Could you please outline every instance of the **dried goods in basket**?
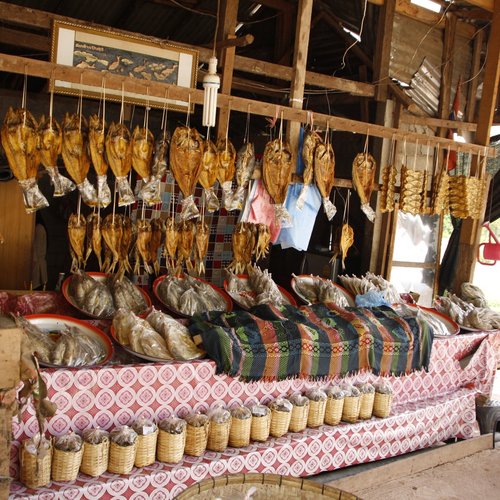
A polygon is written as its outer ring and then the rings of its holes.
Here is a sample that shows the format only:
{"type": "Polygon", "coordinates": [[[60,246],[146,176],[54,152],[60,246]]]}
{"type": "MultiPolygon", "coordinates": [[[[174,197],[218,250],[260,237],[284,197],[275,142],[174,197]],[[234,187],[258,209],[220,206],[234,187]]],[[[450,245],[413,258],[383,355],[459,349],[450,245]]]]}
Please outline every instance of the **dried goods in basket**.
{"type": "Polygon", "coordinates": [[[113,429],[110,433],[110,447],[108,467],[108,472],[119,474],[130,474],[134,466],[137,446],[137,433],[131,428],[127,426],[120,426],[113,429]]]}
{"type": "Polygon", "coordinates": [[[38,488],[46,485],[50,482],[51,474],[52,450],[52,442],[39,433],[32,437],[21,442],[19,454],[20,460],[20,479],[23,484],[30,488],[38,488]]]}
{"type": "Polygon", "coordinates": [[[82,434],[84,445],[82,460],[80,467],[80,472],[97,478],[107,470],[109,457],[109,433],[101,429],[86,429],[82,434]]]}
{"type": "Polygon", "coordinates": [[[210,420],[210,425],[207,444],[207,449],[216,452],[223,452],[228,446],[231,423],[231,415],[229,411],[222,407],[218,406],[208,411],[208,416],[210,420]]]}
{"type": "Polygon", "coordinates": [[[342,418],[343,407],[344,403],[345,393],[340,387],[336,385],[329,387],[325,390],[327,397],[326,405],[325,410],[325,416],[324,420],[325,424],[333,426],[339,424],[342,418]]]}
{"type": "Polygon", "coordinates": [[[299,393],[294,393],[287,398],[292,405],[291,418],[290,417],[289,430],[291,432],[300,432],[304,430],[307,426],[308,416],[310,408],[309,401],[307,397],[303,396],[299,393]]]}
{"type": "Polygon", "coordinates": [[[375,389],[372,384],[367,382],[368,383],[359,384],[356,386],[360,392],[360,401],[359,418],[363,420],[370,419],[372,416],[374,403],[375,393],[375,389]]]}
{"type": "Polygon", "coordinates": [[[309,412],[307,420],[307,426],[311,428],[318,427],[324,424],[325,415],[327,399],[327,395],[322,389],[318,388],[313,388],[306,391],[305,395],[309,400],[309,412]]]}
{"type": "Polygon", "coordinates": [[[186,439],[186,421],[175,417],[171,417],[161,420],[158,425],[159,429],[159,433],[157,447],[157,457],[159,461],[167,463],[177,463],[181,461],[183,457],[186,439]]]}
{"type": "Polygon", "coordinates": [[[281,437],[288,432],[293,406],[286,398],[278,398],[269,404],[269,407],[271,411],[271,418],[270,435],[274,437],[281,437]]]}
{"type": "Polygon", "coordinates": [[[231,424],[229,438],[229,446],[234,447],[244,447],[249,445],[250,441],[252,415],[250,409],[242,405],[231,409],[231,424]]]}
{"type": "Polygon", "coordinates": [[[53,441],[53,451],[51,472],[51,476],[54,481],[71,481],[75,480],[78,474],[82,460],[83,454],[83,441],[81,437],[73,433],[69,433],[58,437],[55,437],[53,441]]]}
{"type": "Polygon", "coordinates": [[[143,467],[151,464],[155,462],[156,454],[156,449],[158,434],[158,427],[153,421],[144,417],[140,417],[132,424],[132,428],[137,434],[137,445],[134,464],[137,467],[143,467]]]}
{"type": "Polygon", "coordinates": [[[256,404],[251,407],[252,416],[251,431],[251,441],[263,442],[267,441],[270,432],[271,418],[271,410],[267,406],[256,404]]]}
{"type": "Polygon", "coordinates": [[[210,422],[207,415],[194,413],[189,415],[185,418],[187,424],[186,427],[186,433],[185,454],[190,456],[199,457],[205,452],[209,434],[210,422]]]}

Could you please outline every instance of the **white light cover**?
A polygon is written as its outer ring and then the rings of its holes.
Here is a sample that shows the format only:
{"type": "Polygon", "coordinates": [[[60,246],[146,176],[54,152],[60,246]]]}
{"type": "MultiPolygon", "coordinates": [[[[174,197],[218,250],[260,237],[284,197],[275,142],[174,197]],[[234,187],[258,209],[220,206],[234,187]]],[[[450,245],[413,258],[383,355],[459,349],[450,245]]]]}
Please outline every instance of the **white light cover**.
{"type": "Polygon", "coordinates": [[[220,87],[220,78],[217,74],[217,57],[211,57],[209,61],[209,66],[208,73],[203,77],[204,97],[203,114],[202,121],[202,125],[206,127],[211,127],[215,126],[217,105],[217,92],[220,87]]]}
{"type": "Polygon", "coordinates": [[[411,0],[411,3],[432,11],[438,14],[441,10],[441,5],[431,0],[411,0]]]}

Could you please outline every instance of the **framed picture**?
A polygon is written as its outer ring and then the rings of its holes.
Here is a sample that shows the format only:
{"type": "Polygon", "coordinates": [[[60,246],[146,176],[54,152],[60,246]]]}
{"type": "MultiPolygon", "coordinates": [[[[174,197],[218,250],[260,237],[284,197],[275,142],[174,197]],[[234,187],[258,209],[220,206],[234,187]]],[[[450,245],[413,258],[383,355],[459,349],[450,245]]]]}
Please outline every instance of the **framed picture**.
{"type": "MultiPolygon", "coordinates": [[[[198,59],[198,51],[131,35],[125,35],[64,22],[54,21],[52,39],[51,61],[60,64],[103,71],[109,73],[192,88],[196,87],[198,59]]],[[[74,95],[79,95],[81,91],[85,97],[101,98],[103,88],[89,85],[56,80],[51,83],[55,92],[74,95]]],[[[147,101],[151,107],[163,107],[166,99],[129,92],[125,88],[124,97],[125,102],[146,105],[147,101]]],[[[169,108],[186,111],[188,106],[187,101],[169,100],[169,108]]],[[[106,89],[106,99],[121,101],[123,93],[119,90],[106,89]]]]}

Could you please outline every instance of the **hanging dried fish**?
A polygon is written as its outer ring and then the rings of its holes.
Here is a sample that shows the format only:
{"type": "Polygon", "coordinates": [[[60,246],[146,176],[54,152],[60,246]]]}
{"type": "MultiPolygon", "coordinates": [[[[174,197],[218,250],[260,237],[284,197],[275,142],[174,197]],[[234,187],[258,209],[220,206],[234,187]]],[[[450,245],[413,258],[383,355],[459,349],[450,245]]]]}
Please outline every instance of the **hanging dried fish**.
{"type": "Polygon", "coordinates": [[[170,150],[170,166],[172,173],[180,188],[184,196],[182,204],[181,220],[185,220],[200,216],[199,212],[194,202],[193,193],[201,172],[202,167],[203,143],[201,137],[196,129],[182,126],[175,129],[170,150]]]}
{"type": "MultiPolygon", "coordinates": [[[[105,245],[112,257],[112,261],[107,265],[103,266],[105,272],[114,272],[121,259],[122,252],[121,251],[121,247],[123,236],[123,225],[122,216],[119,214],[108,214],[103,220],[101,226],[101,233],[105,243],[105,245]]],[[[107,262],[107,258],[105,256],[105,262],[107,262]]]]}
{"type": "Polygon", "coordinates": [[[227,137],[219,138],[216,145],[218,154],[218,170],[217,177],[223,191],[223,202],[225,210],[231,210],[233,192],[232,191],[232,183],[235,173],[236,150],[231,142],[227,137]]]}
{"type": "Polygon", "coordinates": [[[151,224],[152,232],[149,247],[149,253],[153,262],[153,268],[156,275],[160,274],[160,254],[159,250],[162,248],[165,229],[163,220],[159,218],[151,219],[151,224]]]}
{"type": "Polygon", "coordinates": [[[124,124],[112,122],[109,128],[105,141],[106,151],[106,155],[110,166],[116,178],[119,196],[118,203],[119,206],[125,206],[134,203],[135,199],[127,178],[132,166],[132,140],[130,132],[124,124]]]}
{"type": "Polygon", "coordinates": [[[111,192],[107,180],[108,165],[105,156],[105,130],[106,124],[102,118],[95,114],[94,114],[89,117],[89,138],[90,154],[94,168],[97,174],[97,195],[99,206],[104,208],[111,203],[111,192]]]}
{"type": "Polygon", "coordinates": [[[88,245],[90,242],[90,248],[95,254],[98,261],[99,270],[103,272],[102,249],[101,221],[99,213],[92,213],[87,217],[87,221],[88,245]]]}
{"type": "Polygon", "coordinates": [[[39,162],[39,153],[37,149],[37,124],[30,112],[25,109],[14,109],[9,107],[5,117],[1,131],[1,140],[10,168],[22,188],[25,207],[27,212],[30,213],[44,207],[48,206],[48,202],[39,189],[37,183],[37,174],[39,162]]]}
{"type": "Polygon", "coordinates": [[[361,208],[367,217],[373,223],[375,218],[375,213],[369,204],[370,202],[370,198],[374,188],[376,168],[376,162],[372,155],[366,152],[358,154],[353,161],[352,170],[353,185],[361,200],[361,208]]]}
{"type": "Polygon", "coordinates": [[[265,224],[261,223],[257,225],[258,236],[255,250],[256,259],[257,261],[267,256],[269,244],[271,240],[271,235],[269,226],[265,224]]]}
{"type": "Polygon", "coordinates": [[[247,272],[250,265],[255,246],[256,239],[254,231],[255,224],[240,222],[235,227],[232,237],[233,260],[228,267],[228,270],[238,274],[247,272]]]}
{"type": "Polygon", "coordinates": [[[340,244],[340,248],[342,255],[342,268],[345,269],[345,260],[348,251],[354,242],[354,232],[352,227],[348,223],[344,223],[342,227],[341,233],[340,244]]]}
{"type": "Polygon", "coordinates": [[[322,142],[318,143],[315,149],[314,156],[314,174],[317,185],[322,197],[324,210],[328,220],[332,219],[337,211],[336,208],[330,200],[330,194],[334,185],[335,163],[335,157],[332,146],[328,140],[326,144],[322,142]]]}
{"type": "MultiPolygon", "coordinates": [[[[151,131],[145,127],[140,127],[137,125],[134,130],[132,136],[132,166],[142,179],[143,183],[147,184],[150,181],[152,173],[152,164],[154,145],[154,137],[151,131]]],[[[147,205],[152,204],[147,192],[145,192],[146,198],[142,198],[147,205]]]]}
{"type": "Polygon", "coordinates": [[[205,267],[204,260],[207,253],[209,241],[209,233],[210,235],[208,224],[202,219],[196,222],[195,244],[194,246],[195,268],[196,273],[200,276],[205,274],[205,267]]]}
{"type": "Polygon", "coordinates": [[[90,160],[88,144],[88,128],[86,119],[82,115],[66,113],[62,124],[62,155],[66,169],[68,173],[75,183],[82,196],[82,200],[88,205],[93,207],[98,205],[97,195],[94,186],[88,181],[87,177],[90,167],[90,160]]]}
{"type": "Polygon", "coordinates": [[[304,166],[303,177],[303,187],[296,203],[297,208],[302,209],[306,198],[308,188],[312,184],[314,177],[314,165],[315,151],[318,144],[322,142],[320,137],[313,129],[308,129],[304,135],[301,155],[304,166]]]}
{"type": "Polygon", "coordinates": [[[121,218],[122,236],[119,250],[120,256],[120,270],[128,272],[132,272],[132,268],[129,261],[129,257],[131,250],[133,246],[133,242],[135,234],[134,231],[135,229],[130,218],[126,216],[122,216],[121,218]]]}
{"type": "Polygon", "coordinates": [[[208,212],[214,212],[220,208],[220,204],[215,192],[214,185],[217,179],[218,169],[218,156],[216,147],[213,142],[207,139],[204,144],[202,159],[202,168],[199,179],[199,183],[204,189],[205,201],[208,212]]]}
{"type": "Polygon", "coordinates": [[[165,250],[167,267],[171,273],[174,271],[177,260],[177,254],[180,237],[180,233],[178,225],[173,217],[169,217],[166,221],[165,226],[165,250]]]}
{"type": "Polygon", "coordinates": [[[233,196],[231,206],[231,210],[241,210],[243,207],[249,182],[252,177],[255,167],[255,155],[254,146],[252,143],[246,142],[239,150],[237,154],[236,165],[236,180],[238,186],[233,196]]]}
{"type": "Polygon", "coordinates": [[[185,263],[187,271],[189,272],[193,270],[193,265],[191,259],[191,254],[193,249],[194,239],[194,235],[195,227],[193,222],[189,220],[182,222],[180,226],[179,232],[180,236],[177,250],[178,262],[178,267],[182,270],[182,264],[185,263]]]}
{"type": "Polygon", "coordinates": [[[153,271],[150,265],[152,258],[150,251],[150,245],[152,234],[152,229],[150,221],[144,219],[136,221],[137,234],[135,250],[135,261],[134,272],[136,275],[140,274],[140,270],[141,260],[145,271],[151,275],[153,271]]]}
{"type": "Polygon", "coordinates": [[[57,160],[62,148],[62,135],[61,128],[57,121],[50,117],[47,120],[43,114],[40,120],[38,128],[38,141],[37,146],[40,153],[40,160],[50,177],[54,190],[53,197],[61,197],[72,191],[76,188],[75,184],[69,179],[63,176],[59,171],[57,165],[57,160]]]}
{"type": "Polygon", "coordinates": [[[70,251],[72,259],[71,272],[75,272],[80,269],[84,268],[86,262],[85,241],[87,228],[86,223],[85,216],[72,213],[70,216],[68,222],[68,237],[70,245],[70,251]]]}

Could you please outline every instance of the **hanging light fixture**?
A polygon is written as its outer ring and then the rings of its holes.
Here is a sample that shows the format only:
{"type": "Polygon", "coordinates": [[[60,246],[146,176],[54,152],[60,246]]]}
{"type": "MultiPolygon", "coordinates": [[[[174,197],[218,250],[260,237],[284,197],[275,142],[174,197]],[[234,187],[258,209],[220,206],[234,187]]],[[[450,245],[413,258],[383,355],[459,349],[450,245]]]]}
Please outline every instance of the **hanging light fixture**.
{"type": "Polygon", "coordinates": [[[206,127],[211,127],[215,126],[217,105],[217,93],[220,86],[220,78],[217,73],[217,58],[215,54],[216,50],[216,41],[218,28],[219,16],[220,0],[217,0],[217,15],[213,47],[213,56],[209,59],[208,72],[203,79],[204,97],[202,125],[206,127]]]}

